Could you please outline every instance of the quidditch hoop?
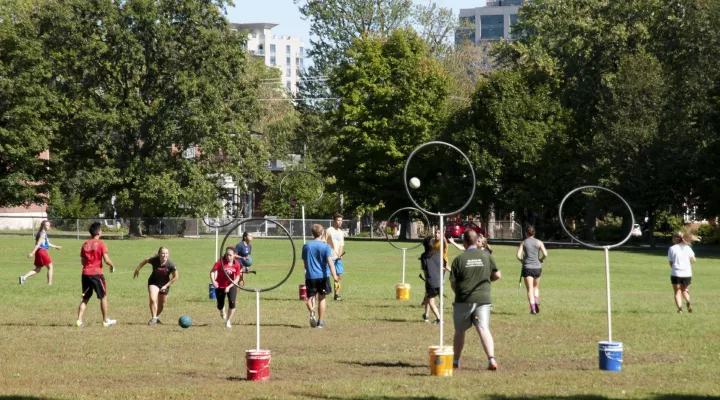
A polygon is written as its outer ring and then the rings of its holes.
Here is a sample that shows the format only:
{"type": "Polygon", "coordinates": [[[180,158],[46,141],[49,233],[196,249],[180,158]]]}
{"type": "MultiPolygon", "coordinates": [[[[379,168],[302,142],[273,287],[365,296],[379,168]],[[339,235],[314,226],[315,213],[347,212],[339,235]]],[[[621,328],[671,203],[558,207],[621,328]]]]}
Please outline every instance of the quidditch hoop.
{"type": "MultiPolygon", "coordinates": [[[[238,286],[239,289],[250,292],[261,292],[270,291],[280,286],[288,280],[292,273],[296,262],[296,251],[294,242],[287,229],[283,225],[278,224],[276,220],[271,220],[264,218],[252,218],[239,221],[229,229],[222,242],[221,249],[225,249],[225,244],[230,234],[236,230],[242,224],[253,221],[263,221],[273,223],[280,227],[288,238],[292,247],[292,263],[287,275],[278,283],[272,286],[265,288],[249,288],[242,286],[238,286]]],[[[232,281],[232,279],[228,276],[226,271],[222,269],[228,279],[232,281]]],[[[224,251],[223,256],[224,258],[224,251]]]]}
{"type": "MultiPolygon", "coordinates": [[[[207,226],[211,228],[217,229],[222,228],[229,225],[234,222],[238,218],[236,216],[232,216],[227,222],[221,224],[217,224],[207,221],[207,214],[203,212],[202,222],[207,226]]],[[[245,203],[244,196],[242,196],[238,193],[235,193],[233,196],[234,203],[239,205],[238,209],[242,211],[245,207],[245,203]]]]}
{"type": "Polygon", "coordinates": [[[283,184],[287,178],[296,174],[305,174],[309,175],[317,180],[320,185],[320,193],[318,197],[313,201],[309,203],[305,204],[303,203],[299,203],[305,206],[309,206],[313,205],[317,203],[322,199],[324,192],[324,185],[322,181],[319,176],[308,171],[304,171],[300,170],[301,171],[294,171],[290,173],[283,177],[280,183],[280,194],[282,198],[288,202],[292,199],[287,198],[283,192],[283,184]]]}
{"type": "MultiPolygon", "coordinates": [[[[419,211],[423,217],[428,227],[430,226],[429,221],[425,213],[414,207],[405,207],[395,211],[388,219],[390,222],[394,216],[398,213],[402,211],[408,210],[412,210],[419,211]]],[[[403,250],[403,248],[398,247],[390,241],[390,239],[387,233],[387,228],[385,232],[386,239],[390,245],[396,248],[396,249],[403,250]]],[[[419,242],[416,246],[404,249],[406,250],[411,250],[417,248],[423,244],[419,242]]]]}
{"type": "Polygon", "coordinates": [[[476,176],[472,165],[468,157],[458,148],[448,143],[440,141],[431,141],[433,142],[428,142],[419,146],[411,153],[406,161],[403,173],[403,179],[406,191],[413,204],[422,212],[430,215],[439,216],[444,216],[458,214],[469,206],[474,196],[476,188],[476,176]],[[469,197],[465,204],[456,210],[444,213],[439,211],[436,213],[430,211],[423,208],[416,202],[411,193],[408,183],[408,179],[407,175],[408,167],[413,156],[420,150],[425,147],[432,145],[437,145],[446,146],[458,152],[466,161],[470,169],[472,177],[472,189],[469,197]]]}
{"type": "Polygon", "coordinates": [[[631,208],[624,198],[617,193],[609,189],[599,186],[588,185],[590,186],[585,186],[579,187],[569,192],[563,199],[560,204],[559,211],[559,217],[562,228],[572,239],[589,248],[598,249],[608,249],[618,247],[627,242],[632,236],[632,228],[635,224],[634,214],[631,208]],[[566,228],[562,214],[564,204],[571,195],[579,191],[585,190],[586,189],[599,189],[604,190],[618,197],[625,205],[628,208],[632,222],[630,231],[627,237],[619,243],[606,246],[602,246],[586,243],[571,234],[569,230],[566,228]]]}

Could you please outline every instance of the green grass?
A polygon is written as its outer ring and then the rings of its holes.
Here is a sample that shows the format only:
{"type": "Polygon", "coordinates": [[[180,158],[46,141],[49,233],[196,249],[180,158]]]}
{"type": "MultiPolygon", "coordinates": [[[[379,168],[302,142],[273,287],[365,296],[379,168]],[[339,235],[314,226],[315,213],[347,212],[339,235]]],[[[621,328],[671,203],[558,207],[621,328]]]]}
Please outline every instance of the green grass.
{"type": "MultiPolygon", "coordinates": [[[[244,352],[255,347],[255,294],[241,292],[234,329],[226,329],[208,295],[208,270],[214,260],[214,239],[183,239],[106,241],[117,271],[107,275],[111,318],[118,319],[118,326],[102,329],[98,300],[90,300],[84,329],[73,327],[80,294],[79,240],[63,239],[52,240],[65,248],[51,252],[56,268],[54,286],[47,287],[44,273],[19,286],[16,278],[33,267],[26,255],[33,247],[31,238],[1,237],[0,242],[0,355],[0,398],[30,397],[45,398],[279,398],[362,399],[551,398],[708,398],[720,396],[720,347],[715,283],[720,280],[717,255],[698,248],[691,292],[696,313],[679,315],[674,310],[665,251],[611,251],[614,339],[625,344],[623,372],[613,373],[598,371],[597,341],[607,340],[603,251],[551,249],[541,283],[542,314],[530,317],[524,294],[516,292],[520,265],[514,259],[515,246],[494,245],[504,279],[493,284],[494,309],[491,324],[500,370],[494,373],[485,371],[486,363],[478,336],[469,331],[461,368],[453,377],[429,377],[427,350],[439,341],[439,327],[421,322],[422,282],[417,278],[419,249],[408,252],[407,280],[412,286],[410,302],[395,301],[395,284],[401,282],[401,252],[380,241],[348,241],[342,302],[329,301],[325,330],[310,329],[304,304],[297,300],[297,285],[303,282],[301,260],[285,285],[261,295],[261,347],[272,351],[270,382],[246,382],[244,352]],[[181,277],[173,287],[161,326],[148,326],[146,282],[150,266],[146,266],[139,279],[132,280],[132,271],[142,259],[153,254],[160,245],[169,247],[181,277]],[[186,330],[177,327],[177,319],[185,313],[193,317],[194,326],[186,330]]],[[[258,275],[249,277],[247,284],[269,286],[287,274],[292,254],[288,241],[259,239],[254,242],[254,260],[258,275]]],[[[445,342],[450,345],[454,331],[451,323],[445,324],[445,342]]],[[[445,305],[446,321],[452,322],[450,300],[445,305]]]]}

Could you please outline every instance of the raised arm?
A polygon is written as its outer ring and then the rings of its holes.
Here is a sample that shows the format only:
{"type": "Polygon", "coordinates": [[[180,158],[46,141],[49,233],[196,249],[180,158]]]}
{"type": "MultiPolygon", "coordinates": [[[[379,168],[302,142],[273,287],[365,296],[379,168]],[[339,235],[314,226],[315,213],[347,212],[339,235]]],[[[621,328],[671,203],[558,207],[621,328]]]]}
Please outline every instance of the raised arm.
{"type": "Polygon", "coordinates": [[[453,246],[459,250],[463,251],[465,250],[463,246],[460,245],[454,241],[454,238],[450,238],[449,241],[453,246]]]}
{"type": "Polygon", "coordinates": [[[147,259],[142,260],[134,272],[133,277],[133,278],[137,278],[139,276],[139,272],[143,266],[147,264],[149,261],[149,259],[145,258],[147,259]]]}

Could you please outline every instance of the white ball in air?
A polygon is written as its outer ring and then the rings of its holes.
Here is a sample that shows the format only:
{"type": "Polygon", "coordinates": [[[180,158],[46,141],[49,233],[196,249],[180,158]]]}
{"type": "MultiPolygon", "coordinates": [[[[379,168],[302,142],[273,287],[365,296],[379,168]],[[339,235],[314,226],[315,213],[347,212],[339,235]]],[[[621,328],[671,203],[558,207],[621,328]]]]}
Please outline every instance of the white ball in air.
{"type": "Polygon", "coordinates": [[[415,177],[414,177],[409,180],[409,185],[412,189],[416,189],[419,188],[421,184],[419,179],[415,177]]]}

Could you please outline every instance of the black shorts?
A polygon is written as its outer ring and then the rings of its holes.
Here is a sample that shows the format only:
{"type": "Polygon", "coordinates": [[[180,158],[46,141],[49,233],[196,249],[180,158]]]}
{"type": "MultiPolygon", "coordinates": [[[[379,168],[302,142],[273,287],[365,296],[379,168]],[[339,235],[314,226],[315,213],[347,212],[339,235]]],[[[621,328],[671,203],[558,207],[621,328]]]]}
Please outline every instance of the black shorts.
{"type": "Polygon", "coordinates": [[[84,299],[88,299],[92,297],[93,291],[94,291],[98,299],[103,299],[106,295],[106,286],[104,278],[104,275],[100,274],[101,275],[82,275],[82,295],[84,299]]]}
{"type": "Polygon", "coordinates": [[[439,296],[440,290],[440,288],[439,287],[435,288],[430,287],[427,283],[425,286],[426,293],[426,297],[429,298],[433,298],[439,296]]]}
{"type": "Polygon", "coordinates": [[[529,268],[522,268],[521,275],[523,277],[531,277],[537,279],[541,277],[541,275],[542,269],[540,268],[534,269],[536,268],[527,269],[529,268]]]}
{"type": "Polygon", "coordinates": [[[687,286],[691,284],[691,277],[681,277],[671,276],[671,283],[674,284],[678,284],[687,286]]]}
{"type": "MultiPolygon", "coordinates": [[[[163,282],[157,280],[149,279],[148,282],[148,286],[155,286],[159,288],[161,288],[166,285],[169,281],[163,282]]],[[[166,290],[162,290],[158,293],[165,295],[169,295],[169,288],[170,290],[169,286],[166,290]]]]}
{"type": "Polygon", "coordinates": [[[307,296],[310,297],[314,296],[317,293],[324,295],[331,294],[332,292],[332,288],[329,278],[321,278],[319,279],[306,279],[305,283],[307,290],[307,296]]]}

